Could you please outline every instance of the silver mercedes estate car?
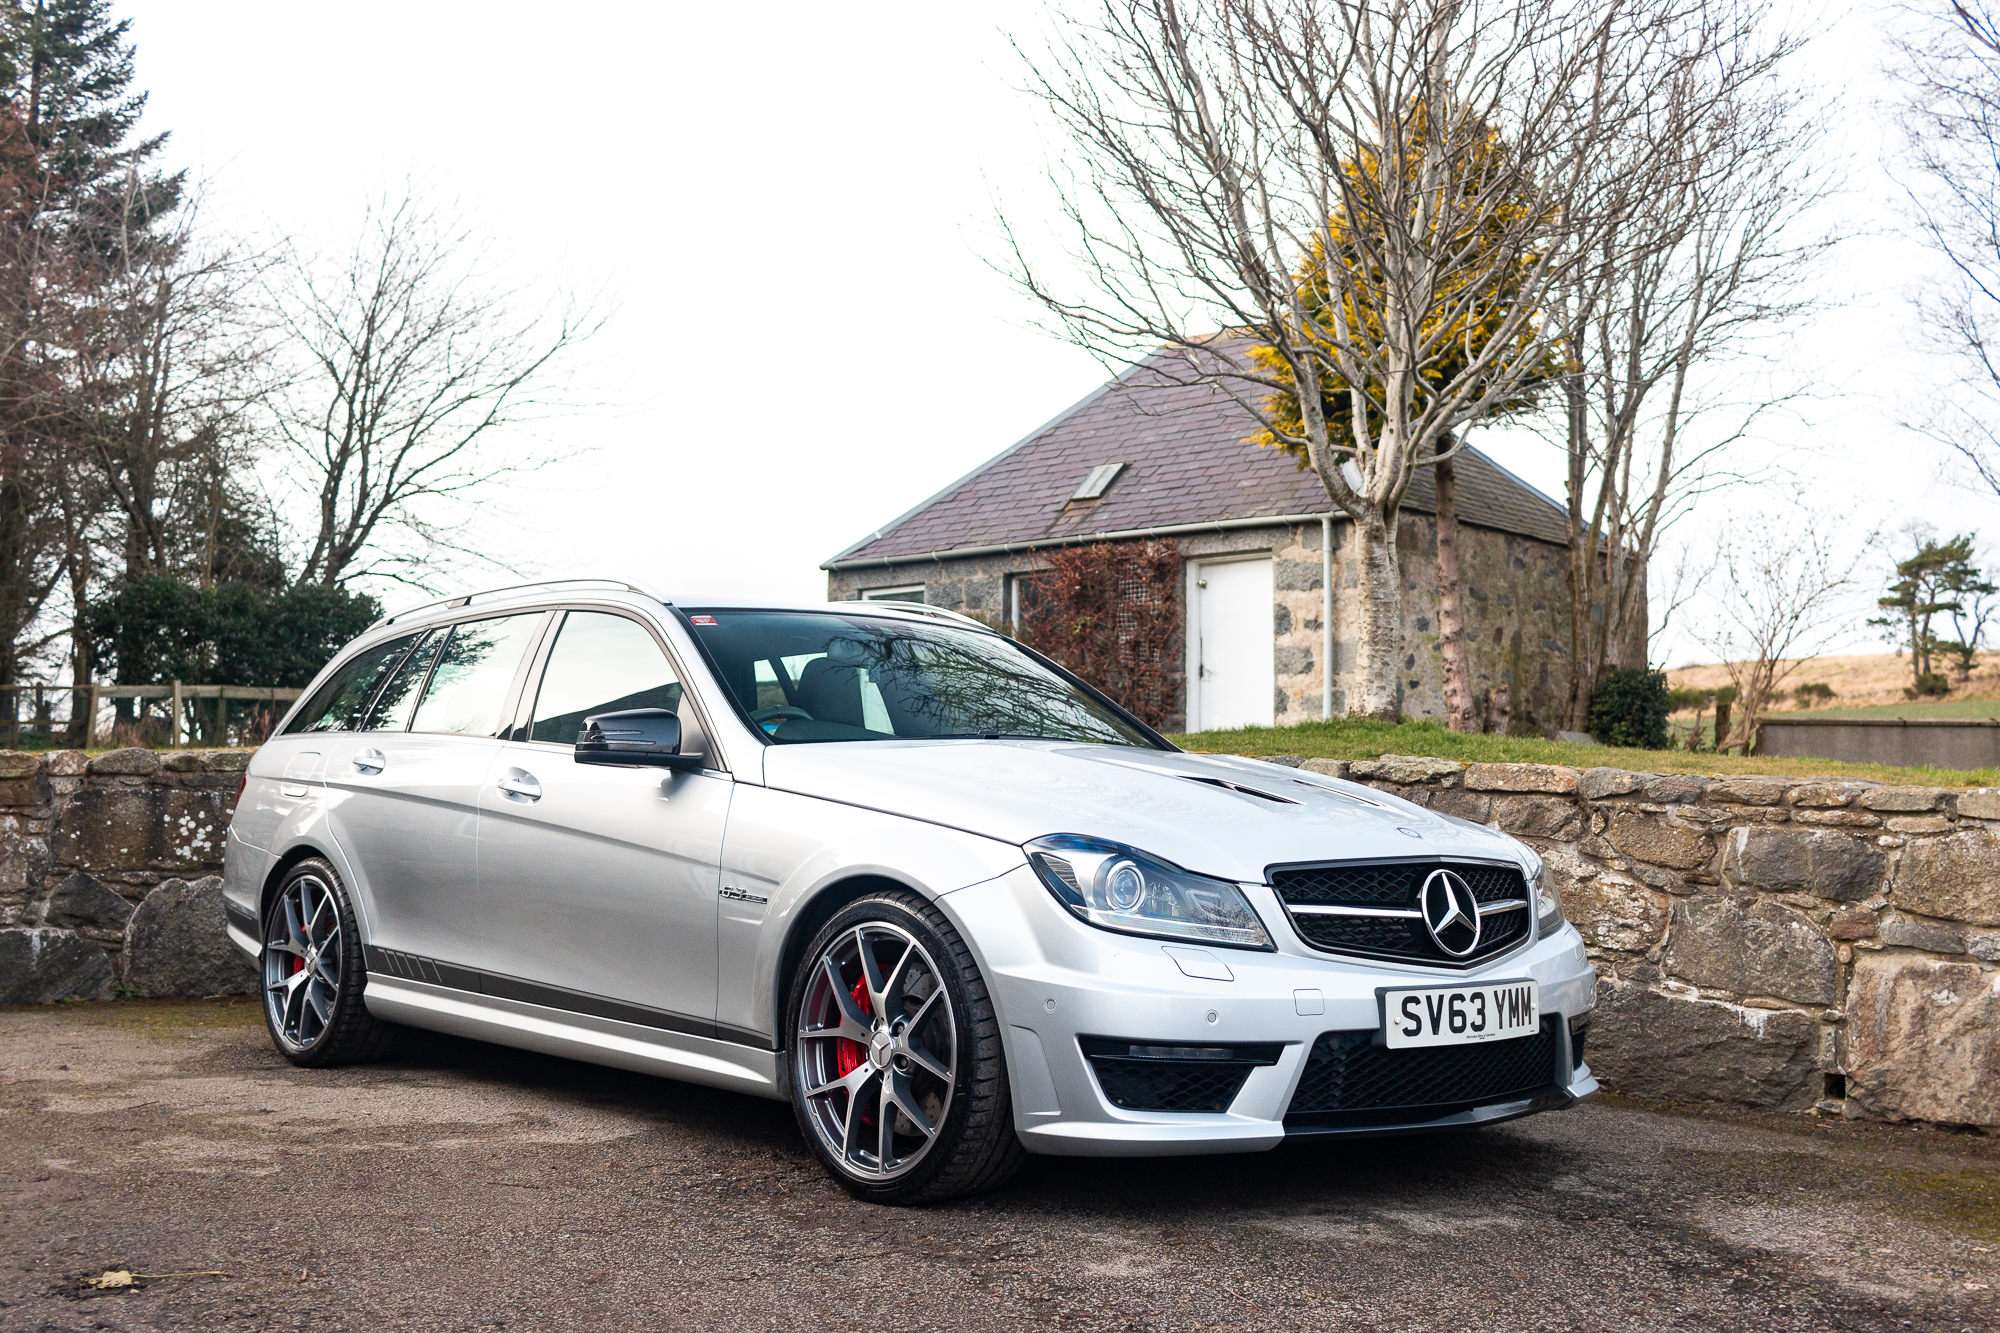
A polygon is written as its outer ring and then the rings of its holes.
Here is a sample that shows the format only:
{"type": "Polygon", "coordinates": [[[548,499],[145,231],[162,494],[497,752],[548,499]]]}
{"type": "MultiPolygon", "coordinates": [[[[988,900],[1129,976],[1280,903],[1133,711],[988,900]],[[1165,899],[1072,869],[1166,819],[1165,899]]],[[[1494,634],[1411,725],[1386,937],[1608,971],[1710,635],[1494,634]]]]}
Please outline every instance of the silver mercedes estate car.
{"type": "Polygon", "coordinates": [[[1024,1155],[1157,1155],[1263,1151],[1290,1137],[1398,1133],[1472,1125],[1572,1105],[1598,1088],[1582,1056],[1596,978],[1534,851],[1512,838],[1355,784],[1263,762],[1183,753],[1099,691],[999,632],[937,608],[877,602],[796,607],[664,598],[632,584],[578,580],[461,597],[387,618],[334,658],[253,758],[228,835],[225,891],[232,939],[259,961],[272,1040],[292,1063],[327,1067],[376,1055],[402,1024],[790,1101],[811,1151],[855,1195],[886,1203],[937,1200],[996,1185],[1024,1155]]]}

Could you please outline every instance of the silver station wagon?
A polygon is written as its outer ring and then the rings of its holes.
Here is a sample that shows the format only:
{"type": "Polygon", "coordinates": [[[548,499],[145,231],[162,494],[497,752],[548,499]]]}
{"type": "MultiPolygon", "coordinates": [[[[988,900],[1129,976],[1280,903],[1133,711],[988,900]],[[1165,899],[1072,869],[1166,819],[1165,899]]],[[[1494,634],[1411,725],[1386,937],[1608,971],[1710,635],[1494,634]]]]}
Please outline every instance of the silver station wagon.
{"type": "Polygon", "coordinates": [[[376,1056],[402,1024],[790,1101],[810,1149],[851,1192],[884,1203],[941,1199],[997,1185],[1026,1154],[1161,1155],[1264,1151],[1293,1136],[1367,1135],[1464,1126],[1573,1105],[1598,1087],[1582,1057],[1596,978],[1534,851],[1509,837],[1358,785],[1252,760],[1184,754],[1090,685],[999,633],[947,611],[879,602],[786,607],[708,599],[679,603],[626,583],[578,580],[461,597],[385,619],[335,658],[253,759],[227,839],[226,892],[232,939],[259,960],[272,1040],[292,1063],[326,1067],[376,1056]]]}

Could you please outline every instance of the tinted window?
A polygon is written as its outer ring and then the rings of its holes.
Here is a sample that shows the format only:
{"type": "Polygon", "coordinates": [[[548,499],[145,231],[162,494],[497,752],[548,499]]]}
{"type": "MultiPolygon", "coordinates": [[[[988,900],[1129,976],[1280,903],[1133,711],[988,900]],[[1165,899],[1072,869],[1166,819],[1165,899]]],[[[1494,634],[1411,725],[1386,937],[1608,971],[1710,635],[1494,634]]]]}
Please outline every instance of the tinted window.
{"type": "Polygon", "coordinates": [[[552,649],[536,703],[531,739],[574,745],[582,728],[584,718],[592,714],[650,707],[679,712],[682,689],[661,649],[646,628],[624,617],[594,612],[569,612],[552,649]]]}
{"type": "Polygon", "coordinates": [[[508,692],[526,648],[541,624],[542,612],[462,623],[451,628],[410,729],[417,732],[493,736],[500,732],[508,692]]]}
{"type": "Polygon", "coordinates": [[[445,630],[433,630],[427,634],[383,688],[376,700],[365,730],[403,731],[407,729],[411,715],[427,674],[445,637],[445,630]]]}
{"type": "Polygon", "coordinates": [[[725,684],[747,715],[775,742],[861,741],[906,737],[1027,737],[1152,747],[1156,743],[1074,683],[999,635],[958,628],[847,614],[718,611],[690,613],[689,621],[725,684]]]}
{"type": "Polygon", "coordinates": [[[303,707],[287,728],[288,733],[317,732],[359,729],[367,706],[384,677],[414,642],[413,634],[364,651],[339,668],[303,707]]]}

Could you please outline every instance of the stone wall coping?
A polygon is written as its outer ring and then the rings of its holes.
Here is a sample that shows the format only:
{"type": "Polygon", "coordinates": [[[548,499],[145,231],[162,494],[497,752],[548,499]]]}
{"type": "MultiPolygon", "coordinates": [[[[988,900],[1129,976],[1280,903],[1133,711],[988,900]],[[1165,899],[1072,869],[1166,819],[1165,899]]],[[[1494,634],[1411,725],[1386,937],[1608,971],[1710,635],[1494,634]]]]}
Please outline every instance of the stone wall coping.
{"type": "Polygon", "coordinates": [[[1804,727],[1877,727],[1900,728],[2000,728],[2000,718],[1973,719],[1877,718],[1817,718],[1777,717],[1766,715],[1759,723],[1764,726],[1804,727]]]}

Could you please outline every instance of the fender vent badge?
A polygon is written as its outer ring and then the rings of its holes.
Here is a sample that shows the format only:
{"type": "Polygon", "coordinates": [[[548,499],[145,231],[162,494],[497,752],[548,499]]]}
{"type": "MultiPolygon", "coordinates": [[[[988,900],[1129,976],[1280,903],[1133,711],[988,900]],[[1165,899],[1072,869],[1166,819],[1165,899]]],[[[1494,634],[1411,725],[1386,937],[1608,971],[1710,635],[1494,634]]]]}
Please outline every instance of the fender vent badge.
{"type": "Polygon", "coordinates": [[[765,904],[769,901],[767,897],[753,894],[739,888],[731,887],[723,887],[718,890],[719,896],[728,899],[756,904],[765,904]]]}

